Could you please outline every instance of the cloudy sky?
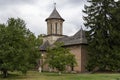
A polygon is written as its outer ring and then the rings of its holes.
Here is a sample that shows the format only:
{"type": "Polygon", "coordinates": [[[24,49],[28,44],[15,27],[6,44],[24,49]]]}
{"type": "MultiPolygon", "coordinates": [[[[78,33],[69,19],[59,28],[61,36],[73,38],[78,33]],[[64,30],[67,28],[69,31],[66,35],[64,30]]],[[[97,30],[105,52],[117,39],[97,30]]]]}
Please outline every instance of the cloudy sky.
{"type": "MultiPolygon", "coordinates": [[[[83,14],[84,15],[82,12],[82,11],[84,8],[85,3],[86,5],[86,0],[0,0],[0,23],[7,23],[5,22],[9,19],[8,18],[12,17],[16,18],[18,17],[22,19],[26,22],[27,26],[27,28],[28,28],[36,35],[42,34],[46,34],[47,30],[47,23],[46,25],[45,19],[50,15],[52,11],[54,6],[53,3],[57,3],[56,4],[57,9],[60,14],[65,20],[64,24],[63,25],[64,29],[63,27],[63,33],[66,35],[72,35],[78,31],[81,27],[82,25],[83,27],[83,22],[84,22],[82,18],[83,14]]],[[[85,29],[84,26],[83,28],[85,29]]]]}

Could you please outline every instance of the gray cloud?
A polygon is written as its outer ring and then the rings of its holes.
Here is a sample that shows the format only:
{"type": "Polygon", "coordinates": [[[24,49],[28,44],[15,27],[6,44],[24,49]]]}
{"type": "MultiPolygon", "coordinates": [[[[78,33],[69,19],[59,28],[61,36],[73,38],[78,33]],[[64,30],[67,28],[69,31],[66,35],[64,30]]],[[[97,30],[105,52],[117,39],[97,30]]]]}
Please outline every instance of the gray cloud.
{"type": "Polygon", "coordinates": [[[76,5],[76,4],[80,4],[79,5],[83,4],[88,0],[69,0],[69,2],[76,5]]]}
{"type": "MultiPolygon", "coordinates": [[[[49,16],[53,9],[53,4],[52,0],[51,1],[49,0],[0,0],[0,23],[5,23],[8,19],[8,18],[12,17],[16,18],[19,17],[24,20],[25,20],[26,24],[27,24],[27,28],[28,28],[34,33],[37,35],[41,34],[46,33],[47,25],[45,21],[45,19],[49,16]]],[[[82,14],[83,16],[82,10],[84,7],[83,8],[84,2],[83,0],[66,0],[60,1],[62,0],[57,0],[55,1],[57,4],[57,9],[61,16],[66,20],[63,25],[64,25],[64,30],[63,30],[65,35],[71,35],[75,33],[80,29],[81,25],[83,25],[82,14]]]]}
{"type": "Polygon", "coordinates": [[[60,7],[64,8],[65,7],[69,7],[69,8],[73,7],[77,7],[84,6],[84,4],[88,1],[84,0],[65,0],[64,2],[59,4],[58,2],[58,5],[63,5],[60,7]]]}
{"type": "Polygon", "coordinates": [[[0,0],[0,5],[11,5],[16,4],[14,5],[19,4],[32,3],[36,2],[33,0],[0,0]]]}

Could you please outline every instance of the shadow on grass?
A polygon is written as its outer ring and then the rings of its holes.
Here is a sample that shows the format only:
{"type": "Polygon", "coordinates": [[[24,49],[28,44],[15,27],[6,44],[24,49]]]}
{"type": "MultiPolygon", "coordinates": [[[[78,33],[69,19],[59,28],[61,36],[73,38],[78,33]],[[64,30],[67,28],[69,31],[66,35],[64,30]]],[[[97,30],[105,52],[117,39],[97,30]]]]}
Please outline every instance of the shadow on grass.
{"type": "Polygon", "coordinates": [[[7,80],[10,79],[8,80],[20,79],[25,79],[27,77],[25,75],[21,75],[16,73],[11,73],[13,74],[9,73],[7,78],[3,78],[3,76],[4,75],[0,74],[0,80],[7,80]]]}
{"type": "Polygon", "coordinates": [[[53,72],[43,72],[40,74],[47,76],[63,76],[64,74],[59,75],[59,73],[53,72]]]}
{"type": "Polygon", "coordinates": [[[46,76],[64,76],[75,75],[72,73],[64,73],[64,72],[60,74],[57,72],[41,72],[43,73],[39,73],[46,76]]]}

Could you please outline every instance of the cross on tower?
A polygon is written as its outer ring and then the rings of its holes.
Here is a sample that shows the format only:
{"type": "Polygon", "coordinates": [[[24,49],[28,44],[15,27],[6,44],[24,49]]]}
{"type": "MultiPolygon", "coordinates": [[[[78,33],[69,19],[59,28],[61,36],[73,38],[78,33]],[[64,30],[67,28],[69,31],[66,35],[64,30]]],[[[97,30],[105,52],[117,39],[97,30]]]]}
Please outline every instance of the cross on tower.
{"type": "Polygon", "coordinates": [[[56,8],[56,3],[54,3],[54,8],[56,8]]]}

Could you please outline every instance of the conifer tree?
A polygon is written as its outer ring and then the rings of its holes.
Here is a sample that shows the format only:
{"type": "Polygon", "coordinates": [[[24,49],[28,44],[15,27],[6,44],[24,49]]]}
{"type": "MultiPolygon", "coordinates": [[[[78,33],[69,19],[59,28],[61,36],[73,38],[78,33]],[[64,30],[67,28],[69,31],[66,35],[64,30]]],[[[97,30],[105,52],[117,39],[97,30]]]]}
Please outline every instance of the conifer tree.
{"type": "Polygon", "coordinates": [[[107,70],[114,71],[119,71],[120,63],[120,33],[120,15],[119,13],[120,9],[120,1],[116,2],[113,0],[89,0],[87,1],[91,4],[89,6],[85,6],[85,10],[83,12],[88,15],[86,16],[84,16],[85,24],[86,27],[91,29],[88,32],[88,42],[89,46],[88,49],[89,55],[89,59],[87,67],[89,71],[94,70],[96,68],[98,68],[98,70],[103,70],[103,71],[107,70]]]}

